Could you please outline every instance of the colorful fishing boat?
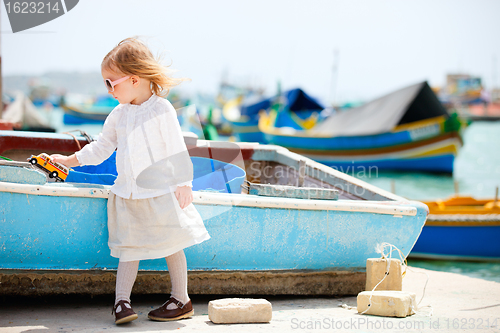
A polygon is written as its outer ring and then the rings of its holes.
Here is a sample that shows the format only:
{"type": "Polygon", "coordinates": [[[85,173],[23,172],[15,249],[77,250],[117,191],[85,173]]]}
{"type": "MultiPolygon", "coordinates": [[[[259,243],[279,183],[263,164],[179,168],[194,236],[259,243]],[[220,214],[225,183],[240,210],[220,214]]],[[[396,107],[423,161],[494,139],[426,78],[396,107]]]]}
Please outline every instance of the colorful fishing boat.
{"type": "Polygon", "coordinates": [[[51,132],[55,132],[55,129],[51,127],[47,118],[32,102],[27,96],[20,92],[18,92],[11,103],[3,111],[1,115],[3,126],[1,127],[10,129],[17,128],[24,130],[22,131],[51,132]]]}
{"type": "Polygon", "coordinates": [[[113,109],[113,107],[105,106],[90,106],[86,107],[74,105],[67,105],[65,104],[61,106],[64,112],[63,119],[64,124],[103,124],[106,118],[113,109]]]}
{"type": "Polygon", "coordinates": [[[64,112],[63,119],[64,124],[76,125],[83,124],[103,124],[109,113],[120,103],[109,95],[104,95],[102,96],[98,96],[92,104],[80,103],[66,103],[63,99],[60,105],[64,112]]]}
{"type": "MultiPolygon", "coordinates": [[[[199,211],[212,238],[204,243],[186,249],[188,264],[190,293],[207,294],[282,294],[335,295],[356,294],[365,289],[365,259],[380,256],[376,250],[377,244],[390,243],[396,246],[406,255],[411,251],[426,220],[428,209],[424,204],[402,198],[278,146],[198,140],[189,135],[185,138],[191,157],[203,157],[241,167],[245,172],[246,183],[241,193],[222,189],[204,188],[194,192],[194,203],[199,211]]],[[[32,166],[19,162],[2,162],[0,176],[1,243],[0,252],[1,294],[112,293],[117,259],[110,257],[107,243],[106,208],[109,186],[97,184],[66,183],[47,183],[45,178],[35,175],[36,171],[13,165],[32,166]]],[[[134,293],[163,293],[168,282],[167,267],[164,260],[142,261],[134,293]]],[[[68,139],[39,134],[37,142],[68,139]]],[[[21,158],[22,149],[16,149],[16,157],[21,158]]],[[[26,149],[26,159],[34,149],[26,149]]],[[[3,148],[4,154],[15,150],[3,148]]],[[[81,142],[86,138],[76,137],[81,142]]]]}
{"type": "Polygon", "coordinates": [[[425,202],[430,209],[430,214],[418,240],[410,254],[410,258],[480,261],[500,261],[500,205],[499,199],[480,200],[470,197],[457,195],[442,201],[425,202]]]}
{"type": "Polygon", "coordinates": [[[223,109],[223,116],[232,125],[233,133],[240,142],[252,142],[267,143],[259,127],[259,121],[261,113],[266,112],[274,106],[278,105],[288,111],[282,113],[275,123],[275,127],[290,127],[298,129],[309,129],[318,121],[320,112],[325,108],[313,98],[300,89],[294,89],[281,93],[277,96],[261,100],[257,102],[242,105],[244,101],[240,98],[233,99],[226,104],[223,109]]]}
{"type": "Polygon", "coordinates": [[[263,134],[266,142],[283,146],[295,152],[327,165],[342,170],[355,167],[361,170],[369,168],[440,172],[451,173],[453,169],[453,161],[462,142],[459,131],[461,123],[455,115],[449,115],[427,83],[423,82],[396,91],[361,106],[343,111],[338,111],[317,124],[309,130],[302,130],[274,125],[280,115],[278,111],[263,114],[259,121],[259,128],[263,134]]]}

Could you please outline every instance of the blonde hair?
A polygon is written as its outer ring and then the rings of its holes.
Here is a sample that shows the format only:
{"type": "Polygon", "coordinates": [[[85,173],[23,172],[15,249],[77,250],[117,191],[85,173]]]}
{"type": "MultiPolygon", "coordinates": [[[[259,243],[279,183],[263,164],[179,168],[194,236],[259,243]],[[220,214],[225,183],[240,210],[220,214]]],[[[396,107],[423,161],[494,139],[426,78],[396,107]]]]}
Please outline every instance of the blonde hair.
{"type": "Polygon", "coordinates": [[[151,82],[151,91],[157,95],[163,97],[169,94],[170,89],[188,79],[184,78],[174,78],[168,75],[172,71],[166,66],[162,65],[160,58],[155,58],[147,46],[141,41],[135,37],[131,37],[123,40],[106,55],[103,60],[101,66],[104,69],[108,69],[112,71],[119,71],[127,75],[136,75],[151,82]]]}

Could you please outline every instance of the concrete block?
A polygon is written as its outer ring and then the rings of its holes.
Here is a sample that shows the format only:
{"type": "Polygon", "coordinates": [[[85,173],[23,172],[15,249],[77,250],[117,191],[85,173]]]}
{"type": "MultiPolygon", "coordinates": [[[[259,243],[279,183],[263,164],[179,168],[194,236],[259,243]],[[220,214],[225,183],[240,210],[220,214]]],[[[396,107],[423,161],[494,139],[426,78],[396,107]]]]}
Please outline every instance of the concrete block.
{"type": "Polygon", "coordinates": [[[357,299],[357,309],[358,313],[363,313],[368,307],[369,309],[365,314],[389,317],[405,317],[414,314],[417,308],[417,304],[415,300],[415,294],[401,291],[374,291],[370,302],[371,291],[365,291],[358,294],[357,299]]]}
{"type": "MultiPolygon", "coordinates": [[[[366,291],[370,291],[383,279],[385,274],[386,274],[388,259],[372,259],[367,259],[366,268],[366,291]]],[[[389,290],[402,291],[401,261],[397,259],[391,259],[390,264],[389,271],[387,276],[383,282],[378,286],[376,290],[389,290]]]]}
{"type": "Polygon", "coordinates": [[[222,299],[210,301],[208,307],[208,315],[210,320],[214,323],[219,324],[242,323],[266,323],[271,321],[272,317],[272,306],[270,302],[264,299],[234,298],[225,298],[227,299],[222,299]]]}

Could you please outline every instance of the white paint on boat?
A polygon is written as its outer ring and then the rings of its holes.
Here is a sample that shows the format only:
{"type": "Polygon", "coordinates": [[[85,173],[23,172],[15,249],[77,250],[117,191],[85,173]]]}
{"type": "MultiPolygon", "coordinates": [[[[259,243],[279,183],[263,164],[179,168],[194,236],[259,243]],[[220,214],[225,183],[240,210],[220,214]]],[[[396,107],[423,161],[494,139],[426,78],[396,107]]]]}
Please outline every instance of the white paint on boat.
{"type": "MultiPolygon", "coordinates": [[[[240,206],[263,208],[313,210],[344,211],[351,212],[361,212],[394,215],[416,216],[417,209],[409,205],[404,207],[405,202],[394,202],[386,201],[382,202],[359,200],[337,200],[333,201],[323,200],[310,200],[287,198],[279,198],[240,194],[213,193],[205,192],[194,192],[194,199],[193,203],[201,205],[240,206]]],[[[57,196],[98,198],[107,199],[110,191],[110,186],[82,187],[78,185],[70,186],[47,185],[30,185],[4,182],[0,182],[0,191],[4,192],[21,193],[34,195],[57,196]]]]}

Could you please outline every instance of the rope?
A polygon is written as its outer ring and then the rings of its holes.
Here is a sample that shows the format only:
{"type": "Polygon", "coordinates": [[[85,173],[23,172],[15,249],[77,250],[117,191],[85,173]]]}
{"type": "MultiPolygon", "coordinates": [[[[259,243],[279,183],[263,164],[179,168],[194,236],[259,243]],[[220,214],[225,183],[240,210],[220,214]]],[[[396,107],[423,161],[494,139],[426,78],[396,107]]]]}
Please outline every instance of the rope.
{"type": "MultiPolygon", "coordinates": [[[[381,254],[381,259],[386,259],[387,263],[386,271],[384,276],[375,286],[371,291],[367,309],[359,314],[364,314],[370,309],[372,302],[372,297],[376,289],[385,279],[388,275],[390,270],[390,266],[392,257],[392,252],[397,251],[399,255],[401,262],[404,267],[404,271],[402,273],[402,277],[404,278],[406,274],[407,269],[409,269],[407,265],[407,261],[401,250],[400,250],[395,246],[389,243],[383,243],[376,246],[376,252],[381,254]],[[385,253],[385,249],[386,249],[388,246],[389,250],[388,254],[385,253]]],[[[422,312],[417,310],[417,309],[424,297],[426,288],[429,278],[428,274],[426,272],[422,272],[427,275],[427,279],[425,283],[422,296],[420,300],[416,305],[412,302],[411,306],[413,311],[416,313],[422,312]]],[[[432,306],[428,305],[421,308],[430,308],[430,312],[429,316],[432,316],[433,311],[432,306]]],[[[421,272],[415,272],[418,273],[423,273],[421,272]]],[[[410,269],[413,273],[414,271],[410,269]]]]}
{"type": "Polygon", "coordinates": [[[424,285],[423,292],[422,296],[420,300],[417,304],[418,312],[414,307],[412,303],[412,309],[413,309],[415,313],[421,313],[423,308],[428,308],[430,309],[429,316],[432,316],[433,312],[433,310],[432,306],[428,305],[421,307],[419,306],[423,299],[425,295],[426,287],[429,280],[429,274],[428,276],[427,272],[418,272],[408,268],[411,271],[415,273],[424,274],[425,274],[427,278],[425,283],[424,285]]]}
{"type": "Polygon", "coordinates": [[[67,132],[63,132],[63,134],[67,134],[71,136],[72,136],[76,143],[78,147],[78,150],[81,150],[81,146],[78,140],[74,134],[67,132]]]}
{"type": "Polygon", "coordinates": [[[88,141],[86,142],[91,143],[93,140],[94,142],[93,138],[84,131],[80,130],[73,130],[65,132],[61,133],[63,134],[67,134],[73,137],[78,147],[78,150],[81,150],[82,148],[78,140],[74,134],[70,133],[71,132],[76,132],[76,131],[80,132],[80,135],[84,137],[88,141]]]}

